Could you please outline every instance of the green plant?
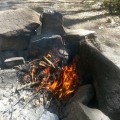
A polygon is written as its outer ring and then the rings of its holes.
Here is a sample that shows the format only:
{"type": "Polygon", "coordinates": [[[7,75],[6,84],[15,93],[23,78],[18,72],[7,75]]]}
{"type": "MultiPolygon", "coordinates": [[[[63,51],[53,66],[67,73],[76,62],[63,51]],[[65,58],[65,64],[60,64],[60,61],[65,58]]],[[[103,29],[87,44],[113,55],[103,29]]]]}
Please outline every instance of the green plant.
{"type": "Polygon", "coordinates": [[[104,6],[109,10],[110,14],[120,14],[120,0],[104,0],[104,6]]]}

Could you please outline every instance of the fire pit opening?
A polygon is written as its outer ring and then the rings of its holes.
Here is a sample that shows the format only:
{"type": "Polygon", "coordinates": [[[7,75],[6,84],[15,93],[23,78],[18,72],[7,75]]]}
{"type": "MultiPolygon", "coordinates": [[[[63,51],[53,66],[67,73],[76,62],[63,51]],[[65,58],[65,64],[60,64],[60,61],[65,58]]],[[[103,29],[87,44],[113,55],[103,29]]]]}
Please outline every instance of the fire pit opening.
{"type": "Polygon", "coordinates": [[[77,64],[76,64],[79,59],[78,57],[75,57],[71,60],[69,60],[69,55],[67,54],[65,50],[61,49],[57,50],[55,47],[54,50],[50,51],[47,55],[43,56],[42,57],[38,59],[34,59],[31,61],[21,69],[22,70],[18,72],[18,78],[21,84],[24,84],[32,82],[34,84],[35,82],[35,84],[39,83],[38,84],[35,88],[38,92],[39,91],[44,88],[44,89],[49,91],[50,92],[59,99],[64,99],[69,96],[71,96],[72,92],[73,94],[79,85],[80,87],[80,80],[79,75],[77,71],[77,64]],[[21,78],[21,74],[23,74],[23,70],[24,70],[27,65],[28,71],[27,69],[24,74],[21,78]],[[31,78],[32,79],[27,79],[27,78],[31,78]],[[69,64],[68,62],[69,61],[69,64]]]}
{"type": "MultiPolygon", "coordinates": [[[[17,73],[19,83],[23,86],[16,90],[20,91],[28,86],[32,89],[34,89],[34,92],[39,93],[40,93],[44,96],[43,98],[44,100],[43,105],[48,107],[48,109],[58,115],[60,119],[64,119],[64,114],[63,114],[65,106],[73,101],[75,101],[81,99],[80,101],[87,105],[92,107],[96,107],[97,103],[96,98],[94,93],[94,89],[92,86],[92,78],[89,73],[85,73],[82,69],[81,62],[81,58],[77,52],[76,51],[78,48],[78,43],[77,39],[74,43],[71,44],[71,40],[70,39],[66,39],[65,36],[61,37],[62,36],[53,36],[52,38],[46,39],[41,39],[43,40],[37,42],[37,44],[35,42],[36,49],[37,49],[36,45],[42,45],[42,47],[39,46],[38,48],[42,49],[34,53],[34,57],[29,56],[29,61],[20,68],[17,73]],[[84,91],[84,87],[85,85],[86,89],[84,91]],[[42,53],[40,52],[43,51],[42,53]]],[[[83,40],[79,39],[79,43],[83,40]]]]}
{"type": "MultiPolygon", "coordinates": [[[[17,109],[21,109],[18,111],[21,111],[26,108],[30,108],[38,107],[43,106],[45,110],[50,111],[50,112],[56,114],[62,120],[65,116],[64,112],[68,110],[65,110],[66,106],[77,100],[81,102],[86,105],[90,106],[94,105],[91,103],[94,103],[96,107],[97,105],[97,101],[96,103],[91,101],[95,101],[95,98],[94,89],[91,81],[92,77],[88,74],[84,73],[84,70],[82,70],[81,62],[81,56],[76,52],[78,48],[78,43],[82,41],[81,39],[77,40],[77,38],[71,45],[71,40],[66,38],[66,36],[54,35],[51,37],[47,37],[42,39],[38,41],[33,41],[32,46],[29,47],[32,48],[32,53],[31,51],[30,51],[25,63],[21,65],[13,67],[17,70],[17,82],[12,89],[12,94],[14,95],[13,100],[12,106],[17,108],[13,110],[13,114],[18,114],[17,109]],[[21,101],[22,105],[18,102],[21,101]],[[34,47],[36,48],[34,50],[33,47],[34,47]],[[27,107],[30,105],[31,107],[27,107]]],[[[3,112],[4,116],[7,117],[9,116],[9,108],[3,112]]],[[[41,115],[42,118],[44,114],[44,111],[41,115]]],[[[15,117],[15,115],[12,116],[15,117]]]]}

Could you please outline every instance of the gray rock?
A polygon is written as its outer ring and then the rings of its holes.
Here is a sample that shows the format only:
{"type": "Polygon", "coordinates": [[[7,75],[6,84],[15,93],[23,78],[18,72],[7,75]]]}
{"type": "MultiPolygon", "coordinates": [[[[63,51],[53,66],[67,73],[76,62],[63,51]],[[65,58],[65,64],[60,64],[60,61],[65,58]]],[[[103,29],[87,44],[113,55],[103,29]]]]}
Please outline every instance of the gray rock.
{"type": "Polygon", "coordinates": [[[9,58],[4,61],[4,63],[6,67],[11,67],[23,64],[25,63],[25,61],[23,57],[11,57],[13,58],[9,58]]]}
{"type": "Polygon", "coordinates": [[[0,55],[0,67],[4,66],[3,65],[4,60],[3,59],[0,55]]]}
{"type": "MultiPolygon", "coordinates": [[[[8,69],[6,70],[0,70],[0,81],[3,83],[0,83],[0,88],[4,88],[13,86],[13,83],[15,87],[16,85],[17,76],[16,73],[17,71],[13,69],[8,69]]],[[[0,91],[0,96],[2,94],[0,91]]]]}
{"type": "Polygon", "coordinates": [[[4,52],[0,52],[1,56],[3,59],[4,60],[8,58],[14,57],[18,55],[16,51],[2,51],[4,52]]]}
{"type": "Polygon", "coordinates": [[[55,114],[48,111],[45,111],[44,114],[43,113],[39,120],[59,120],[58,116],[55,114]]]}
{"type": "Polygon", "coordinates": [[[65,38],[66,44],[74,44],[73,40],[74,41],[77,42],[81,41],[82,42],[87,42],[85,43],[89,44],[94,47],[101,51],[102,51],[99,41],[97,40],[95,31],[87,30],[83,29],[79,29],[73,30],[66,29],[65,32],[66,33],[63,37],[64,40],[65,38]]]}
{"type": "Polygon", "coordinates": [[[40,21],[39,20],[40,15],[36,12],[30,9],[25,8],[21,8],[19,9],[13,10],[9,10],[2,12],[0,12],[0,43],[0,50],[19,50],[26,49],[28,47],[30,39],[33,34],[35,34],[35,30],[39,25],[40,21]]]}
{"type": "Polygon", "coordinates": [[[65,32],[63,26],[63,19],[62,14],[61,14],[57,12],[53,11],[54,12],[45,12],[43,13],[42,24],[42,28],[41,33],[47,35],[47,36],[50,35],[61,35],[65,34],[65,32]]]}
{"type": "Polygon", "coordinates": [[[80,61],[79,64],[82,69],[82,71],[84,71],[82,76],[85,76],[89,74],[93,80],[94,88],[95,86],[96,94],[97,98],[100,109],[112,119],[115,120],[119,120],[120,116],[120,69],[112,62],[104,56],[96,49],[89,45],[85,43],[76,43],[76,48],[75,50],[80,57],[80,61]]]}
{"type": "Polygon", "coordinates": [[[88,104],[93,97],[94,95],[94,90],[92,86],[93,85],[83,85],[85,86],[81,86],[75,94],[70,100],[69,103],[72,103],[74,101],[78,101],[84,104],[88,104]]]}
{"type": "Polygon", "coordinates": [[[41,26],[40,26],[35,30],[37,34],[37,35],[41,35],[41,26]]]}
{"type": "Polygon", "coordinates": [[[29,55],[31,56],[38,55],[41,56],[39,55],[44,55],[50,51],[51,50],[55,48],[59,48],[63,47],[62,38],[60,35],[54,35],[50,37],[36,36],[33,38],[32,38],[29,49],[30,50],[30,54],[29,55]]]}
{"type": "Polygon", "coordinates": [[[97,109],[88,108],[88,107],[77,101],[72,102],[71,104],[69,104],[66,106],[64,114],[65,118],[61,120],[110,120],[106,115],[99,110],[97,109]]]}
{"type": "Polygon", "coordinates": [[[16,51],[3,51],[1,52],[0,53],[0,68],[4,68],[5,67],[4,60],[12,57],[18,56],[16,51]]]}

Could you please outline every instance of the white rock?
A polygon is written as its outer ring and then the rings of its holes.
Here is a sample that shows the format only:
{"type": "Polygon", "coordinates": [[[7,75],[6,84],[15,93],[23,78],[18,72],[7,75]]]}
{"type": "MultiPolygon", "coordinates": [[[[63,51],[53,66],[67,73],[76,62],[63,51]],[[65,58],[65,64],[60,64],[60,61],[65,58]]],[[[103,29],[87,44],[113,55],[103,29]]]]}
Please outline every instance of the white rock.
{"type": "Polygon", "coordinates": [[[42,115],[39,120],[59,120],[58,116],[57,115],[52,113],[48,111],[45,111],[42,115]]]}

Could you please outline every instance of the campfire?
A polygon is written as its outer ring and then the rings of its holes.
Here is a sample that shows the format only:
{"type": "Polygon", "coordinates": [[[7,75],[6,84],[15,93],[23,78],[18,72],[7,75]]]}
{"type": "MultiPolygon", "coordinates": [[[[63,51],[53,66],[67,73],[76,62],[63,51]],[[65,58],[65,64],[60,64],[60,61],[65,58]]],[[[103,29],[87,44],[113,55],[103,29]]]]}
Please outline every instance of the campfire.
{"type": "Polygon", "coordinates": [[[35,88],[37,92],[41,91],[46,90],[51,93],[57,98],[59,99],[63,99],[70,98],[71,95],[74,94],[74,93],[80,84],[79,78],[77,72],[77,68],[76,63],[78,59],[78,57],[75,57],[68,65],[65,59],[64,50],[62,50],[63,52],[62,54],[59,52],[60,50],[55,49],[51,51],[46,55],[41,57],[42,58],[36,59],[35,59],[29,62],[29,64],[25,65],[18,73],[19,74],[18,78],[20,83],[25,85],[26,86],[31,83],[31,86],[35,88]],[[20,73],[21,71],[23,72],[25,68],[24,68],[25,66],[29,66],[27,70],[25,71],[23,76],[21,77],[20,73]]]}

